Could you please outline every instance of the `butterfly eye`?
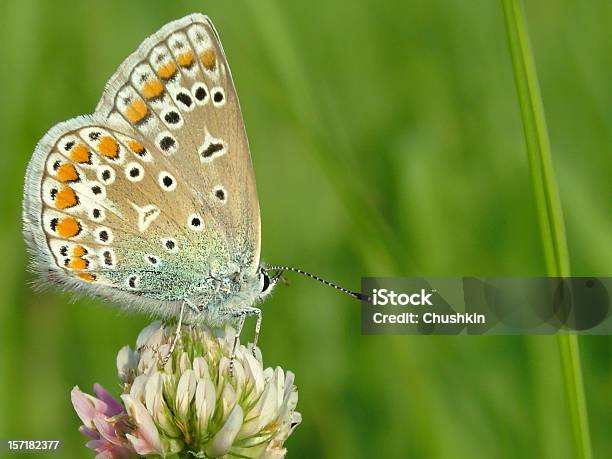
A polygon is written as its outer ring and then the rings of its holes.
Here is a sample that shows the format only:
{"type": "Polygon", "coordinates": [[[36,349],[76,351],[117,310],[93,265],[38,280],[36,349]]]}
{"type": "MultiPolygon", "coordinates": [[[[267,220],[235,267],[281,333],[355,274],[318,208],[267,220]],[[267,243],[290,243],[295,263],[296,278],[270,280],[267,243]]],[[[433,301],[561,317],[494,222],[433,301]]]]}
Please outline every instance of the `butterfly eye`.
{"type": "Polygon", "coordinates": [[[267,296],[275,285],[276,283],[276,278],[271,278],[268,274],[264,269],[260,269],[260,296],[267,296]]]}
{"type": "Polygon", "coordinates": [[[269,276],[265,273],[264,272],[263,279],[263,285],[261,288],[261,293],[265,293],[265,292],[270,286],[270,276],[269,276]]]}

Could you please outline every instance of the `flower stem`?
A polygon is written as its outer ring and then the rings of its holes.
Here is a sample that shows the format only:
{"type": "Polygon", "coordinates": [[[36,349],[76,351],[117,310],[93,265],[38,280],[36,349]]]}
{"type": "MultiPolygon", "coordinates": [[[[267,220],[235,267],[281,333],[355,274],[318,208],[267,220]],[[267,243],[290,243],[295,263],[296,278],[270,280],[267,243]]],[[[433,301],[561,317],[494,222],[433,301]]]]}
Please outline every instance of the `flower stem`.
{"type": "MultiPolygon", "coordinates": [[[[530,46],[525,18],[520,0],[502,0],[507,34],[524,129],[528,159],[547,271],[549,276],[570,277],[570,266],[562,210],[552,164],[551,149],[533,55],[530,46]]],[[[590,459],[592,455],[587,412],[581,369],[578,337],[574,334],[561,334],[557,336],[575,448],[577,458],[590,459]]]]}

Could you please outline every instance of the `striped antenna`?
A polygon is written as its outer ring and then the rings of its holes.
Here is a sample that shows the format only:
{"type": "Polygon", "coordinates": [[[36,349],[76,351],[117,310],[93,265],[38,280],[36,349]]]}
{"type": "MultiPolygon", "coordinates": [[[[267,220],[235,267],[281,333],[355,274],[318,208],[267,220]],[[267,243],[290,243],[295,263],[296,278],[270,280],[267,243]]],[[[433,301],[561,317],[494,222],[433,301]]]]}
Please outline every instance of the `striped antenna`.
{"type": "Polygon", "coordinates": [[[362,301],[371,302],[371,299],[367,295],[357,292],[352,291],[337,285],[318,276],[300,269],[298,268],[283,266],[267,266],[265,269],[269,271],[278,271],[278,277],[282,272],[287,271],[294,272],[308,277],[318,281],[324,284],[340,291],[354,298],[362,301]]]}

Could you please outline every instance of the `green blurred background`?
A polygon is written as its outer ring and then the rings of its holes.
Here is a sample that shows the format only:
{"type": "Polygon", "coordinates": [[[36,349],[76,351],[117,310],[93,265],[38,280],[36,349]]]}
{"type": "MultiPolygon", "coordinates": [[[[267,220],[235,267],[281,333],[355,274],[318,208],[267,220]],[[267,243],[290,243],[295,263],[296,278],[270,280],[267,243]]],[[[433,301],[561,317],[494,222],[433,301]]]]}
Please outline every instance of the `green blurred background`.
{"type": "MultiPolygon", "coordinates": [[[[110,74],[143,39],[165,23],[193,11],[209,14],[219,30],[235,79],[251,144],[262,210],[263,256],[267,262],[300,266],[356,289],[362,275],[545,275],[545,271],[517,101],[500,3],[490,0],[375,1],[371,0],[253,1],[6,1],[0,4],[1,103],[0,108],[1,205],[0,236],[0,438],[50,438],[64,441],[61,457],[88,457],[68,395],[74,384],[88,390],[95,381],[118,393],[114,362],[117,349],[133,340],[149,318],[123,313],[96,300],[77,299],[53,290],[39,294],[32,289],[19,227],[23,174],[36,142],[56,122],[92,111],[110,74]]],[[[264,324],[260,342],[267,364],[292,369],[297,375],[303,423],[288,442],[289,457],[380,458],[572,458],[572,444],[555,337],[454,337],[360,336],[359,304],[309,280],[291,276],[291,286],[283,287],[263,306],[264,324]]],[[[607,0],[527,0],[525,4],[537,63],[567,227],[572,270],[575,275],[611,275],[612,188],[612,3],[607,0]]],[[[595,457],[612,457],[612,340],[608,337],[587,336],[580,339],[590,423],[595,457]]]]}

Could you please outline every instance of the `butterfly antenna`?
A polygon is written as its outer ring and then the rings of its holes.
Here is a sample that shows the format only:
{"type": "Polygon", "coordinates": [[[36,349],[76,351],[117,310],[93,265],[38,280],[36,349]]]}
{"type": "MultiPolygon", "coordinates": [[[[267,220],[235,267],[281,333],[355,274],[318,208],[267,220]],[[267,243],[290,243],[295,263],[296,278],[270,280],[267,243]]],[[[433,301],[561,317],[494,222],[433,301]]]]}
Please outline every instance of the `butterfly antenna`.
{"type": "Polygon", "coordinates": [[[282,272],[287,271],[294,272],[305,276],[320,282],[324,284],[342,292],[354,298],[362,301],[371,302],[370,297],[364,294],[357,292],[352,291],[337,285],[318,276],[300,269],[298,268],[283,266],[267,266],[265,270],[276,271],[279,273],[274,277],[279,278],[282,272]]]}

